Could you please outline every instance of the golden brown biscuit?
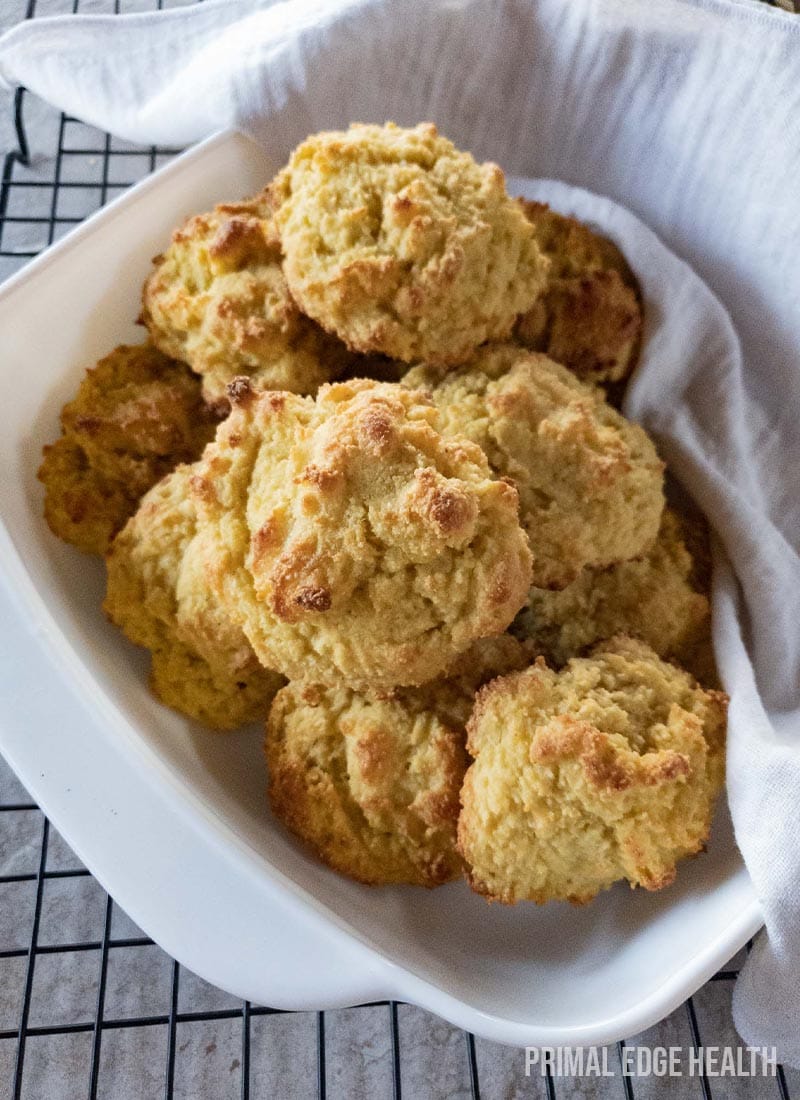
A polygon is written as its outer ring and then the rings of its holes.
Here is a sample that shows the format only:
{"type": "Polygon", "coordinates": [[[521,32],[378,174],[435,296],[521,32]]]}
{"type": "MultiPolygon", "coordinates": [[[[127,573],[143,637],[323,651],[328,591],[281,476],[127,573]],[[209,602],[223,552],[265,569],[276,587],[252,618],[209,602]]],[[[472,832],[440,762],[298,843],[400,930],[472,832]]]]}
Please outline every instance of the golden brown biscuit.
{"type": "Polygon", "coordinates": [[[630,374],[638,358],[642,324],[642,310],[637,282],[622,253],[614,244],[575,219],[558,214],[543,203],[520,200],[520,205],[533,226],[540,249],[550,262],[545,290],[531,309],[520,318],[514,335],[528,348],[545,352],[587,380],[597,382],[619,382],[630,374]]]}
{"type": "Polygon", "coordinates": [[[148,343],[135,346],[120,346],[87,372],[74,400],[65,405],[60,417],[64,434],[78,441],[95,469],[128,485],[139,497],[176,464],[194,459],[214,433],[216,422],[202,402],[196,380],[184,365],[168,358],[148,343]]]}
{"type": "Polygon", "coordinates": [[[44,459],[37,475],[45,486],[44,516],[51,531],[59,538],[86,553],[103,555],[116,533],[135,509],[138,502],[128,494],[123,483],[105,477],[92,467],[80,445],[70,438],[63,436],[43,449],[44,459]]]}
{"type": "Polygon", "coordinates": [[[141,496],[179,462],[194,460],[214,433],[215,421],[201,400],[199,383],[185,366],[167,358],[149,344],[119,347],[86,373],[75,398],[61,412],[62,438],[44,449],[44,460],[37,474],[45,486],[45,517],[55,535],[89,553],[104,554],[115,534],[135,510],[141,496]]]}
{"type": "Polygon", "coordinates": [[[479,688],[496,677],[526,668],[536,654],[529,640],[520,640],[509,632],[493,637],[479,639],[457,658],[444,677],[412,689],[394,689],[392,694],[415,693],[427,708],[436,712],[443,721],[454,728],[465,730],[479,688]]]}
{"type": "Polygon", "coordinates": [[[152,650],[151,687],[162,702],[213,728],[228,729],[263,717],[284,679],[260,666],[244,635],[212,598],[204,575],[206,548],[203,532],[197,532],[196,512],[189,488],[193,467],[183,464],[148,492],[138,510],[115,539],[107,558],[108,584],[104,609],[111,620],[135,643],[152,650]]]}
{"type": "Polygon", "coordinates": [[[283,678],[262,668],[252,660],[235,673],[207,661],[192,647],[173,639],[170,644],[152,651],[150,687],[160,702],[213,730],[226,731],[251,723],[263,721],[275,694],[285,682],[283,678]]]}
{"type": "Polygon", "coordinates": [[[530,540],[534,561],[534,585],[559,589],[574,580],[585,566],[604,566],[645,553],[656,537],[663,505],[663,468],[651,441],[642,428],[630,422],[605,402],[601,392],[580,382],[570,371],[544,356],[507,344],[482,347],[469,364],[445,374],[430,367],[415,367],[405,376],[404,385],[429,389],[443,417],[443,431],[469,437],[483,448],[496,475],[511,478],[520,492],[520,517],[530,540]]]}
{"type": "Polygon", "coordinates": [[[646,644],[619,636],[596,647],[588,658],[573,659],[560,674],[549,669],[541,658],[528,670],[495,680],[480,692],[468,728],[468,750],[475,758],[465,777],[458,831],[459,849],[468,865],[472,887],[490,899],[504,902],[566,900],[582,904],[621,878],[654,891],[674,881],[677,860],[702,850],[708,836],[715,800],[724,780],[724,739],[727,698],[721,693],[702,690],[688,673],[660,660],[646,644]]]}
{"type": "Polygon", "coordinates": [[[231,615],[237,615],[261,662],[295,679],[374,690],[421,683],[439,676],[477,638],[503,632],[526,597],[530,579],[530,553],[517,516],[517,490],[492,478],[483,452],[463,438],[444,439],[435,428],[439,415],[423,395],[395,385],[361,381],[324,386],[315,400],[288,394],[255,393],[243,379],[230,389],[235,408],[202,459],[192,483],[202,519],[215,538],[216,591],[231,615]]]}
{"type": "Polygon", "coordinates": [[[670,508],[664,511],[658,538],[651,549],[644,557],[601,569],[587,568],[561,592],[532,587],[526,607],[513,624],[520,636],[531,640],[536,651],[558,667],[596,642],[620,633],[635,636],[648,643],[660,657],[674,659],[705,681],[691,663],[697,647],[709,635],[710,607],[706,596],[695,584],[693,559],[684,541],[681,520],[670,508]]]}
{"type": "Polygon", "coordinates": [[[460,789],[467,763],[464,748],[464,729],[478,686],[492,676],[527,664],[527,652],[508,635],[475,644],[460,660],[451,678],[418,688],[396,689],[386,693],[356,693],[347,688],[292,683],[278,693],[270,711],[265,744],[269,773],[269,797],[274,814],[328,865],[351,878],[370,884],[405,883],[433,887],[460,875],[463,867],[455,849],[460,789]]]}
{"type": "Polygon", "coordinates": [[[280,264],[281,255],[267,197],[257,196],[248,202],[220,204],[213,211],[192,217],[176,231],[166,252],[154,259],[155,268],[143,287],[143,319],[155,344],[166,353],[186,362],[203,377],[203,392],[207,402],[224,409],[227,405],[226,386],[235,376],[248,375],[257,387],[309,394],[339,374],[352,358],[343,344],[301,313],[289,292],[280,264]]]}
{"type": "Polygon", "coordinates": [[[464,360],[482,341],[507,337],[518,314],[530,308],[542,288],[545,266],[534,240],[534,232],[519,206],[507,196],[503,173],[495,164],[477,164],[470,155],[459,151],[429,123],[403,130],[390,122],[384,126],[354,124],[345,132],[324,132],[306,139],[271,186],[289,288],[303,310],[357,351],[381,353],[408,363],[416,359],[451,364],[464,360]]]}

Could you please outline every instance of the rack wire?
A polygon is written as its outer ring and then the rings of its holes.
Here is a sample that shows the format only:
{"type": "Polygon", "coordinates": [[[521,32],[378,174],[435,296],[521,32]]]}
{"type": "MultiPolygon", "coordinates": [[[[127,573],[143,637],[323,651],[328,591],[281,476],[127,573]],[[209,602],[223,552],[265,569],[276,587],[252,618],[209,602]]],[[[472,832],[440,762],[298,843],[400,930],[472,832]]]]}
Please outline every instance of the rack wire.
{"type": "MultiPolygon", "coordinates": [[[[262,1097],[411,1097],[415,1100],[521,1096],[622,1098],[653,1094],[652,1087],[619,1073],[625,1042],[609,1052],[618,1072],[613,1080],[525,1079],[523,1055],[474,1038],[406,1005],[384,1000],[337,1012],[291,1013],[236,1000],[207,986],[156,947],[152,940],[135,928],[82,867],[0,758],[0,1084],[14,1100],[67,1100],[74,1096],[120,1100],[186,1096],[196,1100],[262,1097]],[[153,1001],[154,967],[137,968],[138,951],[157,958],[167,991],[162,1011],[119,1010],[119,959],[131,987],[141,986],[141,999],[153,1001]],[[237,1053],[224,1073],[213,1077],[208,1064],[218,1045],[237,1053]],[[48,993],[60,1004],[72,1000],[74,1013],[48,1019],[40,1004],[48,993]],[[342,1042],[342,1011],[359,1014],[345,1029],[342,1042]],[[194,1050],[192,1029],[209,1041],[194,1050]],[[84,917],[90,910],[98,916],[93,929],[84,917]],[[58,938],[75,924],[76,934],[58,938]]],[[[116,194],[166,162],[180,150],[128,145],[48,108],[20,88],[13,97],[13,129],[17,145],[4,155],[0,185],[0,278],[4,278],[116,194]]],[[[737,1044],[730,1020],[730,992],[742,960],[738,957],[665,1022],[635,1039],[641,1043],[691,1046],[737,1044]]],[[[18,17],[81,10],[129,11],[175,6],[154,0],[27,0],[18,17]]],[[[779,1068],[776,1077],[734,1082],[737,1096],[790,1098],[790,1085],[800,1097],[800,1076],[779,1068]]],[[[669,1082],[670,1097],[730,1096],[730,1082],[720,1085],[706,1076],[669,1082]]]]}

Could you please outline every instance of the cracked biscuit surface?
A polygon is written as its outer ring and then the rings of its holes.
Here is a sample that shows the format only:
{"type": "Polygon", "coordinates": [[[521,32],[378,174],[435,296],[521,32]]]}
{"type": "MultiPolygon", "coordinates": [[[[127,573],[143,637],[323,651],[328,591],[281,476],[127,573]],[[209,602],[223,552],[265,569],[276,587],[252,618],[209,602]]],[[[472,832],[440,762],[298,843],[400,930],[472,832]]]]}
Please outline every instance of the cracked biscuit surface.
{"type": "Polygon", "coordinates": [[[674,881],[677,860],[702,850],[709,833],[715,800],[724,780],[724,746],[727,699],[722,693],[702,690],[688,673],[660,660],[646,644],[620,636],[596,647],[588,657],[573,659],[560,674],[549,669],[540,657],[529,669],[493,681],[480,692],[468,728],[468,751],[475,758],[464,781],[457,839],[474,889],[492,900],[504,902],[566,900],[582,904],[621,878],[654,891],[674,881]]]}
{"type": "Polygon", "coordinates": [[[531,588],[527,605],[515,621],[514,628],[520,637],[531,639],[537,652],[559,667],[590,645],[617,634],[625,634],[637,637],[649,644],[660,657],[673,659],[692,671],[705,684],[705,677],[693,665],[693,659],[710,631],[710,607],[708,599],[695,580],[695,562],[684,540],[684,526],[676,513],[666,507],[656,543],[644,557],[600,569],[587,568],[569,585],[561,591],[531,588]]]}
{"type": "Polygon", "coordinates": [[[151,685],[158,698],[167,705],[213,728],[228,729],[264,717],[275,693],[284,682],[282,677],[260,666],[244,634],[211,596],[205,576],[208,549],[203,532],[198,532],[196,511],[189,488],[193,467],[183,464],[152,488],[113,543],[107,559],[108,583],[104,608],[110,619],[135,643],[149,649],[152,655],[151,685]]]}
{"type": "Polygon", "coordinates": [[[530,582],[530,552],[518,519],[518,496],[512,485],[492,478],[483,452],[464,438],[443,438],[436,429],[438,414],[424,396],[402,387],[360,380],[323,387],[315,401],[289,394],[255,393],[244,380],[231,388],[234,409],[203,456],[192,484],[202,519],[215,543],[215,591],[232,616],[236,614],[261,661],[294,679],[375,689],[423,683],[443,673],[476,638],[502,633],[524,601],[530,582]]]}
{"type": "Polygon", "coordinates": [[[265,748],[269,772],[269,798],[274,814],[331,868],[369,885],[404,883],[432,887],[459,876],[464,868],[455,848],[459,793],[467,763],[464,730],[478,686],[493,676],[526,666],[529,653],[508,634],[475,643],[459,660],[448,678],[416,688],[357,693],[345,687],[292,683],[277,694],[268,718],[265,748]]]}
{"type": "Polygon", "coordinates": [[[663,467],[646,432],[606,404],[600,391],[579,381],[569,370],[542,355],[506,344],[483,347],[467,365],[446,373],[429,366],[414,367],[404,377],[404,385],[428,389],[443,418],[442,430],[465,436],[482,446],[496,475],[510,478],[520,491],[520,517],[529,538],[534,560],[533,585],[561,589],[574,580],[586,566],[605,566],[646,553],[657,535],[663,505],[663,467]]]}
{"type": "Polygon", "coordinates": [[[44,449],[44,458],[37,477],[45,484],[45,518],[54,534],[88,553],[104,554],[113,537],[135,510],[140,497],[178,463],[193,460],[213,435],[216,422],[201,400],[199,383],[186,366],[164,356],[150,344],[119,347],[86,372],[75,398],[65,405],[61,414],[62,437],[44,449]]]}
{"type": "Polygon", "coordinates": [[[290,294],[281,267],[281,254],[268,199],[263,195],[246,202],[219,204],[212,211],[192,217],[176,231],[166,252],[154,260],[154,269],[144,285],[142,318],[155,344],[168,354],[188,363],[202,378],[205,399],[224,409],[227,405],[226,385],[237,376],[248,375],[258,387],[302,393],[314,393],[319,385],[337,376],[352,359],[343,344],[301,313],[290,294]]]}
{"type": "Polygon", "coordinates": [[[384,126],[354,124],[346,132],[323,132],[305,140],[271,186],[284,256],[284,271],[292,293],[304,311],[358,352],[377,352],[404,361],[459,362],[485,340],[507,337],[518,315],[531,307],[543,284],[545,266],[534,238],[533,228],[516,202],[507,197],[503,172],[494,164],[478,165],[468,153],[460,152],[429,123],[405,130],[389,123],[384,126]]]}
{"type": "Polygon", "coordinates": [[[540,249],[550,262],[545,289],[529,311],[523,314],[516,327],[515,337],[527,347],[544,352],[588,381],[604,383],[620,382],[630,374],[637,361],[641,341],[642,311],[637,281],[620,250],[610,241],[575,219],[558,214],[543,203],[518,200],[533,227],[540,249]]]}

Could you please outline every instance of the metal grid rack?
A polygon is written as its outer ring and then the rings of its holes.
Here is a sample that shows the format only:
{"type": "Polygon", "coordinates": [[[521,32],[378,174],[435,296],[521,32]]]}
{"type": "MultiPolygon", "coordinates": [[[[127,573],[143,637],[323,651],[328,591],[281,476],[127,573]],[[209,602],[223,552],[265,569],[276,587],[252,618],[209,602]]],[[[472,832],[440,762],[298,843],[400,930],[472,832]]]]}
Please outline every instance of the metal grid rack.
{"type": "MultiPolygon", "coordinates": [[[[15,1100],[70,1100],[71,1096],[117,1100],[190,1097],[194,1100],[261,1097],[412,1097],[417,1100],[576,1096],[602,1098],[643,1096],[788,1098],[800,1094],[800,1074],[779,1069],[775,1079],[732,1080],[719,1085],[705,1076],[657,1081],[622,1077],[618,1070],[623,1043],[609,1053],[609,1064],[618,1068],[614,1079],[525,1078],[523,1054],[476,1039],[410,1006],[385,1001],[334,1012],[288,1013],[239,1001],[213,989],[167,956],[129,920],[91,877],[0,759],[0,1090],[15,1100]]],[[[51,110],[20,89],[13,99],[15,147],[5,154],[0,185],[0,278],[4,278],[116,194],[169,159],[179,150],[134,147],[51,110]]],[[[738,957],[668,1019],[632,1041],[655,1046],[737,1045],[730,1017],[730,992],[742,957],[738,957]]],[[[161,0],[20,0],[20,11],[2,21],[66,11],[130,11],[164,6],[161,0]]]]}

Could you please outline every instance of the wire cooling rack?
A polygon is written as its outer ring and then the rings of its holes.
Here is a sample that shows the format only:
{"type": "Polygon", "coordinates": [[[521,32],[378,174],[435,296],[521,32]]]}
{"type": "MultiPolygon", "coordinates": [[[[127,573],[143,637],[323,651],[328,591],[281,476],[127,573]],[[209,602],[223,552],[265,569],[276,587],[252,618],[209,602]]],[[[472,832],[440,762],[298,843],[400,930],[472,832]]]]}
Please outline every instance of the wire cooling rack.
{"type": "MultiPolygon", "coordinates": [[[[238,1000],[212,987],[168,957],[127,918],[84,868],[0,758],[0,1092],[16,1100],[146,1100],[164,1097],[196,1100],[325,1098],[416,1100],[513,1100],[518,1097],[673,1098],[800,1098],[800,1073],[779,1068],[775,1077],[715,1080],[708,1077],[625,1078],[620,1071],[624,1042],[606,1052],[614,1078],[526,1077],[523,1053],[478,1040],[411,1006],[389,1001],[319,1013],[288,1013],[238,1000]]],[[[7,276],[111,198],[170,159],[178,150],[128,145],[53,110],[19,88],[13,97],[13,116],[0,184],[0,279],[7,276]]],[[[731,988],[744,957],[742,953],[666,1020],[628,1042],[653,1047],[739,1046],[730,1015],[731,988]]],[[[2,23],[67,11],[131,11],[178,5],[155,0],[17,0],[18,11],[1,12],[2,23]]]]}

